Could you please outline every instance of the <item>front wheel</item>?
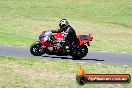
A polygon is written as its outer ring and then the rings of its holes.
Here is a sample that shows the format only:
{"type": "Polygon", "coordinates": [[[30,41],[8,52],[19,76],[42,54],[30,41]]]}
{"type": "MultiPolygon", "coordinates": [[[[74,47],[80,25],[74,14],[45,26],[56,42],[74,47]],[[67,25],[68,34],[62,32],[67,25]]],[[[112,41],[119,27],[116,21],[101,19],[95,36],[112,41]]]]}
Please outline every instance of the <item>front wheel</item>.
{"type": "Polygon", "coordinates": [[[76,47],[71,50],[72,52],[71,51],[71,56],[72,56],[74,60],[79,60],[86,56],[88,52],[88,49],[86,45],[82,45],[77,47],[76,47]]]}
{"type": "Polygon", "coordinates": [[[30,50],[31,54],[35,56],[39,56],[43,55],[43,48],[40,46],[42,46],[40,42],[35,42],[35,43],[31,45],[30,50]]]}

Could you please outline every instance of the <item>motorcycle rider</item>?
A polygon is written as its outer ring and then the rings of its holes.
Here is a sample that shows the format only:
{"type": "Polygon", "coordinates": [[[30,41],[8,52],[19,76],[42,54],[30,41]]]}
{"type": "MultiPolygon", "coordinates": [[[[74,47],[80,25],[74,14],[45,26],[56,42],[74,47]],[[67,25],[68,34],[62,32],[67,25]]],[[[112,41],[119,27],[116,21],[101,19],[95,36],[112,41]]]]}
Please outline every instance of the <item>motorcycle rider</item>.
{"type": "Polygon", "coordinates": [[[59,25],[60,29],[56,30],[51,30],[52,33],[57,33],[64,32],[64,38],[61,40],[64,41],[63,45],[61,46],[65,46],[66,43],[68,43],[70,47],[72,44],[72,43],[76,41],[76,33],[74,29],[70,26],[68,21],[65,19],[61,19],[59,23],[59,25]]]}

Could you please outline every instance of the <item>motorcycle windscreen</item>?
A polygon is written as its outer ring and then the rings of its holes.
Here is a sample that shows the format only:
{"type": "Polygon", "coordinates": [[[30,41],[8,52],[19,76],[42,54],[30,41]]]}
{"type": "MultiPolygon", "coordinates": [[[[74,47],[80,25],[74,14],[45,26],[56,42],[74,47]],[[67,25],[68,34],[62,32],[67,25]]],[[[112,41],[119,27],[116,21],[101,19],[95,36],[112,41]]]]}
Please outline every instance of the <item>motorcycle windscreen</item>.
{"type": "Polygon", "coordinates": [[[51,31],[46,31],[48,32],[44,32],[39,36],[39,40],[41,40],[45,38],[51,38],[49,37],[53,34],[52,33],[51,31]]]}
{"type": "Polygon", "coordinates": [[[39,37],[40,42],[45,36],[44,37],[45,32],[42,32],[39,37]]]}

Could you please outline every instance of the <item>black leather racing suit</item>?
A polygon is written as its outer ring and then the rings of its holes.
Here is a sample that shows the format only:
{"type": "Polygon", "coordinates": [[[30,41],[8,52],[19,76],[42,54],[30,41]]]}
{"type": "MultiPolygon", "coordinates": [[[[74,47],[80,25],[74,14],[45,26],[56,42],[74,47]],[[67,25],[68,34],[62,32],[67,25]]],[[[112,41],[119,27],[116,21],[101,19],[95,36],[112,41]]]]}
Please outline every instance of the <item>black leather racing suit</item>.
{"type": "Polygon", "coordinates": [[[64,39],[62,39],[70,45],[74,42],[76,41],[76,33],[74,29],[69,25],[67,27],[58,29],[59,30],[51,30],[52,34],[53,33],[65,32],[64,35],[64,39]]]}

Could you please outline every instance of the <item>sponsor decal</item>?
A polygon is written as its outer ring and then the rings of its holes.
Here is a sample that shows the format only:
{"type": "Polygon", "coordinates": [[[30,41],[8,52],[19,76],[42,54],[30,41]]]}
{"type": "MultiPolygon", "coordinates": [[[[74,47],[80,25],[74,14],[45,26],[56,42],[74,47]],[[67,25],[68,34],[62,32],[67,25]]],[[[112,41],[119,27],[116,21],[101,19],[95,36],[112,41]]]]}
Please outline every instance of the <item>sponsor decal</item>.
{"type": "Polygon", "coordinates": [[[128,74],[86,74],[85,70],[82,68],[81,67],[80,65],[79,72],[76,76],[76,80],[79,85],[83,85],[87,83],[87,84],[90,83],[98,83],[96,84],[102,83],[100,84],[108,83],[106,84],[115,83],[119,83],[117,84],[122,83],[130,83],[131,81],[131,76],[128,74]]]}

